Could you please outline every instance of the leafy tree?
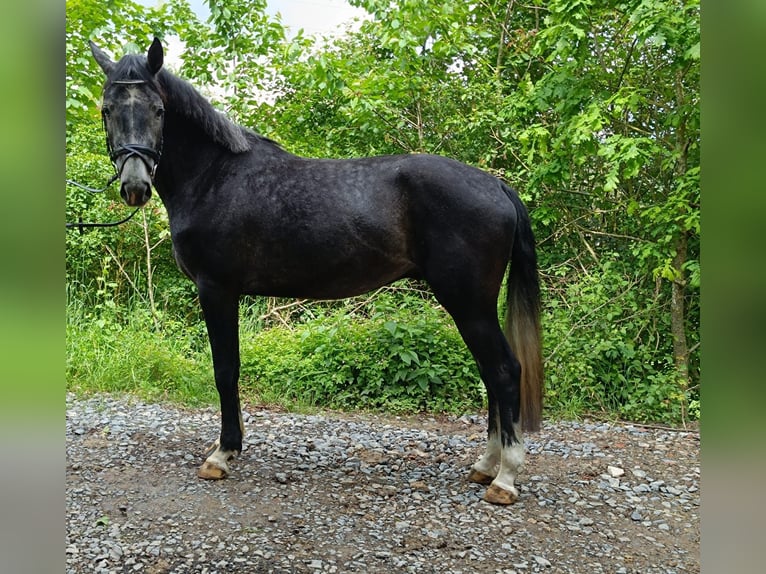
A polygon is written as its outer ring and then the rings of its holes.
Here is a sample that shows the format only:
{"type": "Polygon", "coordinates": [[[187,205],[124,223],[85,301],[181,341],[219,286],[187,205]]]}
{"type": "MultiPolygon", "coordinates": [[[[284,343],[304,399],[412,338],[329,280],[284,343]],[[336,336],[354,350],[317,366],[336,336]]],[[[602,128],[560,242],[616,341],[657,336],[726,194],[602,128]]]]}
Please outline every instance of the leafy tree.
{"type": "MultiPolygon", "coordinates": [[[[342,157],[409,152],[441,153],[481,167],[508,180],[531,207],[545,291],[544,323],[549,404],[560,410],[607,410],[634,419],[686,421],[699,397],[699,99],[700,45],[698,0],[553,0],[538,6],[507,0],[396,0],[349,0],[371,14],[357,32],[323,41],[301,35],[288,39],[279,20],[265,15],[266,0],[209,0],[211,17],[201,24],[184,0],[172,0],[154,9],[125,0],[97,3],[90,0],[67,0],[67,103],[68,171],[87,179],[109,167],[102,154],[96,100],[103,78],[87,52],[87,38],[93,38],[116,55],[142,47],[151,36],[183,39],[180,72],[237,120],[282,142],[287,149],[304,155],[342,157]]],[[[68,266],[85,285],[87,277],[103,277],[105,254],[94,239],[75,245],[68,239],[68,266]]],[[[173,272],[169,250],[158,254],[157,279],[165,292],[178,293],[184,281],[173,272]]],[[[117,260],[142,260],[142,238],[127,239],[120,232],[117,260]]],[[[72,192],[69,203],[73,214],[97,207],[92,197],[72,192]]],[[[150,222],[155,243],[161,240],[162,210],[150,222]]]]}
{"type": "MultiPolygon", "coordinates": [[[[639,293],[635,305],[626,309],[621,334],[604,328],[597,334],[608,344],[619,335],[627,358],[636,345],[648,352],[632,376],[639,380],[662,377],[671,381],[649,416],[662,416],[661,409],[679,404],[681,418],[698,382],[699,242],[699,5],[696,0],[636,0],[628,2],[552,1],[543,6],[523,6],[513,2],[453,2],[356,0],[373,16],[357,33],[316,54],[282,66],[282,96],[273,108],[282,136],[307,154],[339,156],[418,151],[448,154],[506,177],[532,206],[547,291],[548,326],[569,321],[567,294],[580,293],[593,275],[615,286],[628,284],[639,293]]],[[[612,376],[613,352],[603,352],[603,368],[592,369],[595,357],[587,359],[588,375],[580,383],[584,398],[612,376]]],[[[597,306],[622,299],[618,289],[591,303],[597,306]]],[[[586,363],[585,347],[565,359],[586,363]]],[[[577,328],[593,330],[596,326],[587,320],[577,328]]],[[[583,306],[581,314],[589,317],[593,310],[583,306]]],[[[559,367],[553,355],[548,367],[559,367]]],[[[640,416],[638,406],[629,414],[640,416]]],[[[581,343],[590,348],[588,336],[581,343]]]]}

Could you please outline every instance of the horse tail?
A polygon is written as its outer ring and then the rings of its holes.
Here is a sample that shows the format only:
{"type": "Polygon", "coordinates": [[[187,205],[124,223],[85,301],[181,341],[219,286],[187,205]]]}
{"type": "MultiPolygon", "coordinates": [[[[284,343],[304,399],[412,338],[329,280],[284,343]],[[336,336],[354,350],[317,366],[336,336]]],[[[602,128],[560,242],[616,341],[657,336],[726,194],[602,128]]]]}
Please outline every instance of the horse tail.
{"type": "Polygon", "coordinates": [[[507,304],[505,320],[505,334],[513,352],[521,364],[520,414],[523,430],[536,431],[540,429],[542,415],[543,395],[543,369],[541,343],[540,312],[540,288],[534,237],[531,227],[528,211],[516,193],[504,184],[505,190],[516,209],[517,219],[507,283],[507,304]]]}

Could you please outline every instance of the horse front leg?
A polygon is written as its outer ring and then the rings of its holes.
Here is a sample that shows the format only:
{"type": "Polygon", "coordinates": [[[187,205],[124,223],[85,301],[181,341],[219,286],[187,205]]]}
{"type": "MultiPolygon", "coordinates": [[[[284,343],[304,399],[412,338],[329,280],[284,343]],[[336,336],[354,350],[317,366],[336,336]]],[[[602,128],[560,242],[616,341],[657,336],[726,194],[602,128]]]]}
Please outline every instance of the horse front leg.
{"type": "Polygon", "coordinates": [[[211,348],[216,386],[219,394],[221,410],[221,431],[219,439],[207,450],[205,463],[198,469],[198,477],[205,479],[216,480],[226,478],[230,472],[228,462],[241,452],[244,431],[238,389],[238,382],[240,365],[238,323],[238,296],[229,292],[205,285],[199,285],[200,302],[206,325],[211,348]]]}

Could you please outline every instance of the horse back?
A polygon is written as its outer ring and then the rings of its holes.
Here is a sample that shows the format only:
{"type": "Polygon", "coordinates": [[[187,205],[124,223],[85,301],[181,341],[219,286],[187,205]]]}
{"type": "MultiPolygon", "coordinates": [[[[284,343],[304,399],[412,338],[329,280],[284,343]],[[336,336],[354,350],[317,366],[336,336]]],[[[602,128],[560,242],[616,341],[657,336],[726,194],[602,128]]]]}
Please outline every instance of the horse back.
{"type": "Polygon", "coordinates": [[[207,191],[211,201],[200,203],[191,224],[173,233],[178,264],[193,278],[203,272],[243,293],[291,297],[340,298],[363,293],[406,276],[421,276],[425,257],[440,245],[448,249],[484,235],[489,245],[496,240],[513,208],[497,179],[477,169],[440,156],[416,155],[385,156],[350,160],[314,160],[271,151],[275,157],[251,160],[249,164],[227,168],[228,177],[216,176],[217,188],[207,191]]]}

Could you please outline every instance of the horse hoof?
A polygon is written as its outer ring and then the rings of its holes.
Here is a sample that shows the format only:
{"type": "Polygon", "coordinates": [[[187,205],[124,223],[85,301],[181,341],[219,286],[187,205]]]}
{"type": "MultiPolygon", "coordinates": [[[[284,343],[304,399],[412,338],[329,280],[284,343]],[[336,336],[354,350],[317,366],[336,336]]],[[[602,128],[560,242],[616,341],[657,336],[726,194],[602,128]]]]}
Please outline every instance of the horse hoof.
{"type": "Polygon", "coordinates": [[[207,480],[218,480],[225,479],[228,475],[228,471],[212,464],[206,461],[198,470],[197,474],[199,478],[207,480]]]}
{"type": "Polygon", "coordinates": [[[472,468],[469,473],[467,478],[469,482],[477,483],[484,485],[489,485],[494,479],[494,477],[482,472],[472,468]]]}
{"type": "Polygon", "coordinates": [[[510,505],[517,501],[519,497],[518,491],[514,487],[513,491],[504,489],[492,483],[488,488],[484,496],[484,500],[490,503],[500,505],[510,505]]]}

